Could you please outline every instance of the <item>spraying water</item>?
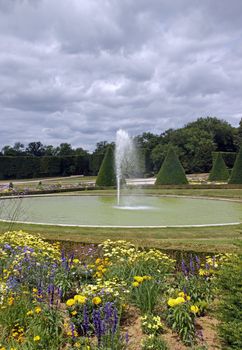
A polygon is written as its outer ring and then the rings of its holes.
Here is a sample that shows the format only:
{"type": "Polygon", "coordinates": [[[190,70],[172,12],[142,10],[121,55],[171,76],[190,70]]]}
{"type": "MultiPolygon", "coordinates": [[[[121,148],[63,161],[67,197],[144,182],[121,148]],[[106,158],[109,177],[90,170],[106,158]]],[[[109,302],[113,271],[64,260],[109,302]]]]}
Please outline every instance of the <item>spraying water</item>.
{"type": "Polygon", "coordinates": [[[125,178],[130,176],[135,171],[137,167],[135,146],[133,141],[126,131],[121,129],[117,131],[116,136],[115,160],[116,171],[117,183],[117,205],[120,206],[120,191],[121,183],[125,178]]]}

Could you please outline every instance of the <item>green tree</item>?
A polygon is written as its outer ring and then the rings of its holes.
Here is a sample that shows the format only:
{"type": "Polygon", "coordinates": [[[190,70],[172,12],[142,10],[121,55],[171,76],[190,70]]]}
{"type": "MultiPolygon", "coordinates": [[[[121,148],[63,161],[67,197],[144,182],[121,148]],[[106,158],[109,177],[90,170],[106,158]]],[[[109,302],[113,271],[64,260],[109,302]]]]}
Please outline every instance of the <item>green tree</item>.
{"type": "Polygon", "coordinates": [[[75,149],[75,155],[78,156],[88,156],[88,152],[82,148],[80,147],[79,147],[75,149]]]}
{"type": "Polygon", "coordinates": [[[135,137],[134,141],[138,151],[139,161],[141,168],[143,173],[152,174],[154,170],[154,165],[152,157],[152,151],[160,141],[160,136],[153,134],[149,132],[146,132],[141,135],[135,137]]]}
{"type": "Polygon", "coordinates": [[[58,156],[69,156],[74,155],[75,151],[72,148],[71,144],[65,143],[61,143],[59,147],[57,147],[57,152],[56,152],[58,156]]]}
{"type": "Polygon", "coordinates": [[[209,177],[209,181],[227,181],[229,177],[229,172],[226,166],[221,153],[217,153],[217,155],[214,161],[214,163],[211,171],[209,177]]]}
{"type": "Polygon", "coordinates": [[[29,143],[26,149],[26,151],[27,155],[36,156],[43,156],[45,152],[44,147],[44,145],[39,141],[37,142],[33,142],[29,143]]]}
{"type": "Polygon", "coordinates": [[[166,157],[157,176],[155,184],[158,185],[168,185],[183,184],[187,184],[188,182],[183,168],[172,146],[170,146],[166,157]]]}
{"type": "Polygon", "coordinates": [[[18,142],[16,142],[13,147],[7,145],[3,147],[2,152],[4,156],[21,156],[25,155],[24,146],[22,143],[18,142]]]}
{"type": "Polygon", "coordinates": [[[47,156],[56,156],[57,154],[57,148],[53,147],[55,146],[50,145],[46,145],[45,147],[44,145],[44,155],[47,156]]]}
{"type": "Polygon", "coordinates": [[[189,128],[206,131],[208,133],[209,133],[215,145],[217,151],[223,151],[232,152],[236,150],[236,147],[234,143],[235,128],[234,128],[226,121],[219,119],[215,117],[208,117],[204,118],[199,118],[194,122],[192,122],[186,125],[185,128],[189,128]]]}
{"type": "Polygon", "coordinates": [[[109,146],[111,147],[108,147],[105,155],[100,168],[96,181],[96,185],[99,186],[115,186],[116,184],[115,164],[114,153],[113,151],[113,147],[109,146]]]}
{"type": "Polygon", "coordinates": [[[229,183],[232,184],[242,184],[242,147],[241,147],[235,161],[234,167],[233,167],[230,179],[229,178],[229,183]]]}
{"type": "Polygon", "coordinates": [[[241,118],[238,129],[237,128],[237,132],[235,136],[235,142],[238,148],[242,146],[242,118],[241,118]]]}

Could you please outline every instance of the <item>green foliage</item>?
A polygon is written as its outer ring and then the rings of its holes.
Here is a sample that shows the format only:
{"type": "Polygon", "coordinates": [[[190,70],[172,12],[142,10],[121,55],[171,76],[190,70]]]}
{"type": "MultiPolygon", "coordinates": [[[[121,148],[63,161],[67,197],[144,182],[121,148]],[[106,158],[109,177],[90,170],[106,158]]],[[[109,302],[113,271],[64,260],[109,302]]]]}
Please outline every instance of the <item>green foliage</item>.
{"type": "Polygon", "coordinates": [[[212,152],[212,157],[213,163],[214,163],[216,159],[218,154],[222,154],[221,155],[228,169],[232,169],[236,159],[237,153],[235,152],[212,152]]]}
{"type": "Polygon", "coordinates": [[[6,345],[10,345],[14,348],[21,349],[59,349],[63,341],[63,330],[64,316],[61,310],[55,306],[51,306],[46,304],[33,302],[30,297],[22,294],[14,298],[12,297],[7,300],[14,300],[8,303],[4,308],[0,309],[0,322],[1,330],[0,343],[6,345]],[[33,340],[36,336],[40,337],[38,341],[33,340]],[[11,339],[6,343],[6,339],[11,339]]]}
{"type": "Polygon", "coordinates": [[[56,176],[80,174],[84,174],[88,173],[89,169],[89,161],[87,156],[64,156],[60,157],[50,156],[39,157],[35,156],[0,156],[0,179],[29,178],[46,176],[56,176]]]}
{"type": "Polygon", "coordinates": [[[213,166],[209,176],[209,181],[227,181],[229,177],[229,172],[222,157],[221,153],[218,153],[216,158],[213,164],[213,166]]]}
{"type": "Polygon", "coordinates": [[[161,320],[160,316],[158,316],[151,314],[145,314],[145,315],[141,317],[141,322],[142,332],[145,334],[152,335],[150,334],[157,335],[164,332],[164,325],[161,321],[161,320]]]}
{"type": "Polygon", "coordinates": [[[242,147],[241,147],[239,152],[236,158],[236,159],[229,181],[230,184],[242,184],[242,147]]]}
{"type": "MultiPolygon", "coordinates": [[[[212,166],[212,152],[223,152],[225,156],[224,161],[229,168],[232,167],[234,154],[238,149],[242,139],[242,119],[238,128],[235,128],[225,121],[212,117],[200,118],[195,121],[175,130],[169,129],[160,135],[156,135],[148,132],[142,134],[135,137],[135,142],[137,146],[137,160],[140,166],[140,170],[143,176],[152,176],[159,170],[167,152],[167,148],[172,144],[187,173],[202,172],[208,172],[212,166]]],[[[26,148],[21,142],[16,142],[14,146],[7,145],[3,147],[0,155],[5,156],[0,158],[0,179],[21,178],[30,178],[40,176],[52,176],[80,174],[97,175],[106,151],[109,146],[115,146],[106,141],[98,142],[93,153],[91,154],[81,148],[73,149],[71,145],[67,143],[63,143],[56,147],[49,145],[43,145],[40,141],[29,143],[26,148]],[[59,172],[58,160],[63,158],[81,156],[85,161],[80,170],[76,168],[76,162],[69,163],[67,158],[59,172]],[[50,160],[45,159],[41,163],[39,158],[51,156],[50,160]],[[11,158],[11,157],[19,159],[5,160],[2,158],[11,158]]]]}
{"type": "Polygon", "coordinates": [[[161,338],[160,337],[151,335],[142,341],[142,350],[169,350],[169,348],[166,342],[161,338]]]}
{"type": "Polygon", "coordinates": [[[99,186],[115,186],[116,184],[115,165],[114,154],[113,149],[110,145],[107,150],[104,158],[99,171],[96,181],[96,185],[99,186]]]}
{"type": "Polygon", "coordinates": [[[185,345],[191,345],[194,343],[195,339],[195,323],[194,325],[195,314],[190,312],[190,303],[183,303],[173,307],[169,308],[168,312],[167,321],[171,328],[178,333],[181,339],[185,345]]]}
{"type": "Polygon", "coordinates": [[[188,182],[183,168],[177,156],[172,147],[170,147],[166,158],[163,163],[159,172],[157,176],[155,184],[158,185],[183,184],[187,184],[188,182]]]}
{"type": "MultiPolygon", "coordinates": [[[[158,281],[157,281],[152,278],[150,279],[144,279],[142,282],[138,283],[137,281],[133,282],[133,289],[132,287],[130,298],[131,296],[131,302],[139,308],[142,314],[153,313],[154,310],[158,300],[160,293],[163,288],[162,284],[158,281]]],[[[143,277],[147,277],[149,276],[145,276],[143,277]]],[[[141,276],[136,276],[139,277],[141,276]]]]}
{"type": "Polygon", "coordinates": [[[178,286],[179,290],[183,290],[185,289],[188,295],[191,296],[192,300],[197,303],[202,301],[206,301],[207,302],[211,301],[214,296],[214,289],[215,287],[213,278],[207,277],[208,276],[203,276],[195,275],[187,277],[182,274],[178,276],[178,286]]]}
{"type": "Polygon", "coordinates": [[[242,272],[242,256],[238,257],[238,256],[231,259],[231,261],[223,266],[220,272],[218,286],[219,284],[219,293],[221,300],[219,311],[221,322],[219,326],[219,332],[223,342],[223,349],[230,350],[238,350],[242,349],[242,336],[241,338],[242,330],[242,278],[241,280],[242,272]]]}

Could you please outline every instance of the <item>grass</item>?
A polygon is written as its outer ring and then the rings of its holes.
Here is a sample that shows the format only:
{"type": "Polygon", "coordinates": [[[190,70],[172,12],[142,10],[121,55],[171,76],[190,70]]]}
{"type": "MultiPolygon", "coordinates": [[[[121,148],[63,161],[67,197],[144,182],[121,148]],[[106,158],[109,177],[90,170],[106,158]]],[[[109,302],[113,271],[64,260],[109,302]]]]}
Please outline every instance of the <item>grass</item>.
{"type": "Polygon", "coordinates": [[[47,240],[58,240],[89,243],[99,243],[107,239],[123,239],[128,240],[140,246],[147,247],[154,247],[167,250],[179,250],[203,252],[238,252],[242,251],[242,225],[236,225],[216,227],[181,228],[158,228],[150,229],[144,228],[140,229],[134,228],[97,228],[63,227],[47,225],[22,224],[12,223],[12,224],[0,222],[0,232],[2,233],[8,230],[23,230],[34,234],[38,233],[47,240]]]}
{"type": "MultiPolygon", "coordinates": [[[[204,197],[232,199],[238,200],[242,200],[242,189],[167,189],[153,188],[147,189],[132,189],[132,193],[136,194],[153,195],[170,195],[175,196],[204,197]]],[[[116,190],[111,190],[106,189],[106,190],[78,191],[61,193],[61,195],[71,195],[69,194],[76,195],[116,195],[116,190]]]]}
{"type": "MultiPolygon", "coordinates": [[[[134,228],[91,228],[69,227],[63,227],[47,225],[27,224],[12,224],[0,222],[0,234],[10,229],[13,230],[24,230],[30,233],[39,233],[45,238],[49,240],[58,240],[89,243],[99,243],[106,239],[125,239],[133,242],[140,246],[149,247],[155,247],[170,250],[179,250],[203,252],[242,252],[242,225],[220,226],[216,227],[178,228],[144,228],[140,229],[134,228]]],[[[136,191],[137,194],[154,195],[164,195],[187,196],[204,197],[223,198],[242,201],[242,189],[159,189],[151,188],[136,191]]],[[[74,195],[115,195],[115,190],[91,190],[93,191],[73,192],[65,193],[65,195],[71,194],[74,195]]]]}
{"type": "Polygon", "coordinates": [[[83,183],[96,180],[96,176],[70,176],[68,177],[56,177],[50,178],[52,177],[46,178],[17,179],[9,180],[0,180],[0,184],[7,184],[11,182],[14,184],[16,189],[22,189],[26,187],[33,189],[35,189],[38,184],[39,181],[41,181],[43,185],[56,185],[60,183],[63,185],[76,185],[79,183],[83,183]]]}

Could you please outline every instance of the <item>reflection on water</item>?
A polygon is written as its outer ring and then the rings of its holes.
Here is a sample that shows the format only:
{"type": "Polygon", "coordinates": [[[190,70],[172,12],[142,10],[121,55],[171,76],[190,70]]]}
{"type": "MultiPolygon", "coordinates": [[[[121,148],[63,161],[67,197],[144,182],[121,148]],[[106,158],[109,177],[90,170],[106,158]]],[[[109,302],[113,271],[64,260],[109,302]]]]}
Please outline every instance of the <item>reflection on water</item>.
{"type": "MultiPolygon", "coordinates": [[[[126,210],[154,210],[156,209],[155,207],[147,206],[124,206],[120,205],[118,206],[114,206],[115,209],[126,210]]],[[[157,209],[158,210],[158,207],[157,209]]]]}
{"type": "MultiPolygon", "coordinates": [[[[242,204],[233,202],[203,199],[180,198],[168,197],[142,196],[122,196],[121,202],[118,208],[116,204],[116,197],[108,196],[48,196],[43,197],[35,197],[25,198],[21,204],[21,211],[17,217],[18,221],[42,223],[82,225],[133,226],[162,226],[185,225],[203,225],[241,222],[242,204]]],[[[0,211],[0,218],[5,219],[9,219],[13,202],[10,198],[9,200],[5,200],[4,210],[0,211]]]]}

